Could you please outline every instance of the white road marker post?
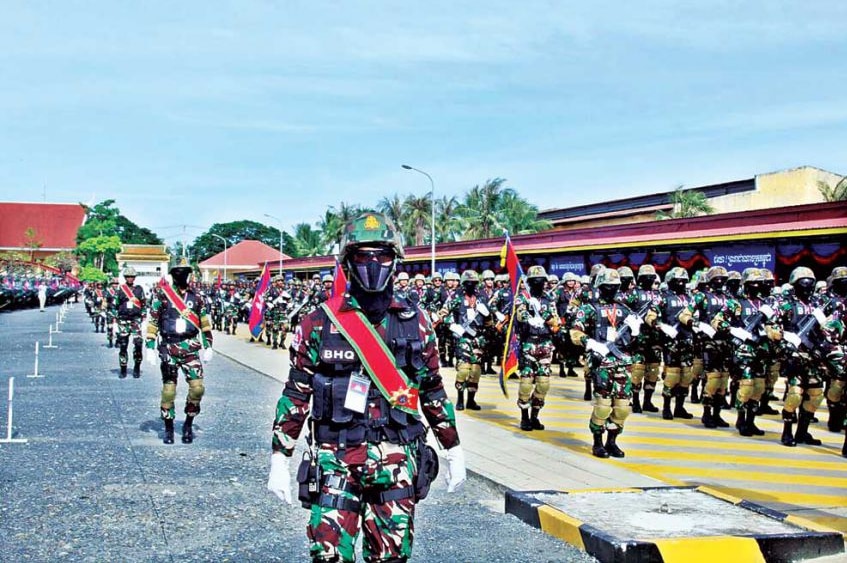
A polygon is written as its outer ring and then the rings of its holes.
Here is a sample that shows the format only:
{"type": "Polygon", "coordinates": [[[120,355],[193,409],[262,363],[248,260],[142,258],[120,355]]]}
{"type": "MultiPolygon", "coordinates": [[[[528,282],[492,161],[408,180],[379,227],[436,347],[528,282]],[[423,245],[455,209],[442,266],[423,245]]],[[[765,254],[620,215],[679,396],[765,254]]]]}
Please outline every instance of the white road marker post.
{"type": "Polygon", "coordinates": [[[40,378],[45,376],[39,375],[38,371],[39,363],[39,342],[35,342],[35,356],[34,373],[26,375],[29,378],[40,378]]]}
{"type": "Polygon", "coordinates": [[[26,443],[28,439],[18,438],[12,438],[13,420],[13,407],[14,385],[14,377],[10,377],[8,381],[8,394],[7,427],[6,439],[0,439],[0,443],[26,443]]]}
{"type": "Polygon", "coordinates": [[[58,348],[58,346],[52,344],[53,325],[51,323],[49,331],[49,337],[48,344],[43,347],[46,349],[51,349],[58,348]]]}

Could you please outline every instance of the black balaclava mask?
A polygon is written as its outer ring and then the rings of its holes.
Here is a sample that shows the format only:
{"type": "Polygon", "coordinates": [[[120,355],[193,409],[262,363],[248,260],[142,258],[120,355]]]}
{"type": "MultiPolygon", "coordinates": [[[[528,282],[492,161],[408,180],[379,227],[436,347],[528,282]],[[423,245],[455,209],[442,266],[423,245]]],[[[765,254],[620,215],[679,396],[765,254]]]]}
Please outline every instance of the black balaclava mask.
{"type": "Polygon", "coordinates": [[[745,293],[749,298],[754,299],[760,298],[764,289],[762,283],[758,281],[752,281],[744,284],[745,289],[745,293]]]}
{"type": "Polygon", "coordinates": [[[678,278],[676,279],[672,279],[668,281],[668,288],[674,293],[680,295],[684,293],[686,288],[687,280],[678,278]]]}
{"type": "Polygon", "coordinates": [[[471,295],[475,295],[478,284],[478,282],[472,281],[466,281],[462,283],[462,287],[465,294],[469,296],[471,295]]]}
{"type": "Polygon", "coordinates": [[[799,298],[805,300],[809,298],[812,294],[814,290],[815,286],[815,280],[811,278],[801,278],[793,284],[795,291],[795,295],[799,298]]]}
{"type": "Polygon", "coordinates": [[[546,280],[542,278],[531,278],[527,280],[527,284],[529,288],[530,295],[537,298],[542,296],[544,292],[546,280]]]}
{"type": "Polygon", "coordinates": [[[382,293],[387,287],[391,287],[391,280],[397,264],[396,255],[390,248],[375,248],[373,249],[358,249],[348,256],[346,260],[347,266],[352,278],[356,281],[364,292],[382,293]]]}
{"type": "Polygon", "coordinates": [[[171,276],[173,280],[174,285],[178,288],[184,290],[188,288],[188,279],[190,275],[190,270],[181,268],[179,269],[175,269],[171,272],[171,276]]]}
{"type": "Polygon", "coordinates": [[[830,285],[833,293],[841,297],[847,297],[847,278],[839,278],[832,280],[830,285]]]}
{"type": "Polygon", "coordinates": [[[708,286],[713,293],[720,294],[724,294],[725,285],[728,278],[722,277],[717,277],[709,281],[708,286]]]}
{"type": "Polygon", "coordinates": [[[637,278],[638,287],[644,290],[651,290],[655,281],[656,277],[655,275],[650,274],[648,275],[642,275],[637,278]]]}
{"type": "Polygon", "coordinates": [[[598,288],[598,292],[600,299],[606,302],[610,303],[614,301],[615,297],[618,292],[620,286],[616,284],[610,284],[601,284],[598,288]]]}

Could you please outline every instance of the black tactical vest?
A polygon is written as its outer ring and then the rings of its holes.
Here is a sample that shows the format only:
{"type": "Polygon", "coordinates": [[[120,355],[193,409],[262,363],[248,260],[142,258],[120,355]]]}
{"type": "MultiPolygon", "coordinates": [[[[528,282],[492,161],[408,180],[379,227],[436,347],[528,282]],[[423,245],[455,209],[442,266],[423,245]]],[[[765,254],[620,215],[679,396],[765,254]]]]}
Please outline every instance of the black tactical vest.
{"type": "MultiPolygon", "coordinates": [[[[160,332],[166,341],[172,342],[194,337],[199,334],[199,330],[189,322],[185,321],[185,330],[181,332],[177,330],[177,321],[181,316],[179,312],[167,298],[163,302],[165,309],[161,315],[160,328],[160,332]]],[[[201,298],[195,293],[189,289],[182,298],[187,307],[193,311],[199,319],[202,312],[201,298]]]]}

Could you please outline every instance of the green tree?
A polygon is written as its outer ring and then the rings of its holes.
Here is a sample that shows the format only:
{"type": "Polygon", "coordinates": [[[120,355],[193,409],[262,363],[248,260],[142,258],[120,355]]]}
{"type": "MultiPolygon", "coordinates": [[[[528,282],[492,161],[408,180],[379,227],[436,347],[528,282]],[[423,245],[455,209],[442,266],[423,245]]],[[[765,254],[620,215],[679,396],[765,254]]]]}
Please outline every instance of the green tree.
{"type": "Polygon", "coordinates": [[[92,206],[80,203],[86,213],[86,219],[83,225],[78,229],[76,238],[77,246],[76,254],[80,257],[80,266],[93,266],[98,268],[102,271],[117,272],[117,264],[115,256],[120,250],[122,244],[161,244],[162,240],[148,229],[140,227],[125,217],[121,215],[120,210],[114,206],[115,200],[109,199],[92,206]]]}
{"type": "Polygon", "coordinates": [[[412,243],[416,246],[423,245],[427,236],[430,232],[430,228],[432,205],[429,194],[421,197],[410,194],[404,199],[405,219],[402,230],[406,238],[406,243],[412,243]]]}
{"type": "Polygon", "coordinates": [[[91,282],[92,281],[106,282],[109,278],[109,276],[98,268],[93,266],[83,266],[80,270],[78,277],[81,281],[91,282]]]}
{"type": "Polygon", "coordinates": [[[502,225],[510,234],[528,234],[552,228],[552,222],[538,218],[538,208],[520,197],[514,190],[505,190],[502,195],[499,205],[502,225]]]}
{"type": "Polygon", "coordinates": [[[458,213],[458,209],[460,204],[457,196],[444,196],[436,201],[436,238],[437,242],[454,242],[460,239],[466,223],[458,213]]]}
{"type": "Polygon", "coordinates": [[[847,200],[847,176],[843,176],[834,186],[830,186],[829,183],[822,181],[818,181],[817,184],[819,192],[823,195],[825,201],[830,202],[843,201],[847,200]]]}
{"type": "Polygon", "coordinates": [[[77,246],[77,252],[82,258],[82,262],[84,266],[94,267],[102,271],[116,273],[117,271],[117,264],[115,256],[121,249],[121,239],[116,235],[105,235],[89,238],[85,240],[77,246]]]}
{"type": "MultiPolygon", "coordinates": [[[[225,223],[216,223],[206,232],[197,237],[191,246],[190,254],[195,261],[200,262],[224,251],[224,243],[213,234],[223,237],[227,242],[226,248],[230,248],[243,240],[256,240],[275,248],[279,248],[280,232],[277,227],[271,227],[255,221],[243,220],[225,223]]],[[[289,242],[293,245],[293,241],[287,233],[283,233],[283,241],[286,249],[290,249],[289,242]]]]}
{"type": "Polygon", "coordinates": [[[29,226],[24,233],[24,247],[29,248],[29,260],[33,262],[34,251],[43,246],[43,243],[35,228],[29,226]]]}
{"type": "Polygon", "coordinates": [[[504,227],[500,207],[504,190],[510,190],[510,188],[502,188],[506,180],[501,178],[495,178],[480,186],[475,186],[469,190],[457,211],[464,221],[466,228],[462,238],[466,240],[471,239],[489,238],[500,235],[504,227]]]}
{"type": "Polygon", "coordinates": [[[666,220],[664,219],[687,218],[694,217],[705,214],[709,214],[714,212],[714,208],[709,204],[708,199],[703,192],[692,190],[686,190],[680,184],[670,196],[670,201],[672,205],[672,209],[670,213],[660,211],[656,215],[657,219],[666,220]]]}
{"type": "Polygon", "coordinates": [[[406,220],[406,211],[404,201],[399,194],[396,193],[389,197],[383,197],[378,203],[376,209],[393,221],[396,227],[404,232],[404,227],[406,220]]]}
{"type": "Polygon", "coordinates": [[[294,256],[320,256],[326,254],[326,248],[320,231],[315,229],[309,223],[301,223],[294,226],[294,231],[292,249],[285,253],[294,256]]]}
{"type": "Polygon", "coordinates": [[[48,265],[59,269],[65,273],[70,272],[79,265],[79,261],[76,255],[70,252],[62,251],[45,258],[44,263],[48,265]]]}

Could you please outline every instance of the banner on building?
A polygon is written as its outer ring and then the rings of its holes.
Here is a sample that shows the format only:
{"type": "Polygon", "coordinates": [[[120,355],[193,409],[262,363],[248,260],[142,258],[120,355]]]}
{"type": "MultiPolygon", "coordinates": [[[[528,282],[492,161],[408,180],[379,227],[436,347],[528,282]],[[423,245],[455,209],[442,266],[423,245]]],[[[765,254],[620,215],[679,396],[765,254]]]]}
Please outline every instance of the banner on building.
{"type": "Polygon", "coordinates": [[[773,271],[775,267],[775,248],[771,245],[733,245],[735,246],[719,247],[704,250],[704,252],[712,266],[722,266],[728,270],[734,270],[740,272],[749,267],[766,268],[773,271]]]}
{"type": "Polygon", "coordinates": [[[586,275],[587,271],[584,260],[581,256],[556,256],[549,258],[549,265],[548,274],[554,274],[560,277],[565,273],[570,272],[579,276],[586,275]]]}

